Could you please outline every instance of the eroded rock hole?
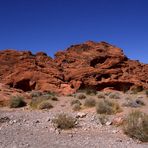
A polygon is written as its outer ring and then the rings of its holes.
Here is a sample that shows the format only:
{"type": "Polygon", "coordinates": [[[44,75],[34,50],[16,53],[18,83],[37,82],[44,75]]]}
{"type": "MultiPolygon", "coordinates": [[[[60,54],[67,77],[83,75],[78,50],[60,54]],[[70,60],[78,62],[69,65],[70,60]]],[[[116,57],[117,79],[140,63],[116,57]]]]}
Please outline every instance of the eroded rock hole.
{"type": "Polygon", "coordinates": [[[90,66],[94,67],[98,64],[101,64],[105,62],[107,58],[105,57],[98,57],[96,58],[91,61],[90,62],[90,66]]]}
{"type": "Polygon", "coordinates": [[[107,79],[111,77],[111,75],[109,74],[102,74],[104,75],[96,76],[96,80],[99,81],[101,81],[103,79],[107,79]]]}
{"type": "Polygon", "coordinates": [[[36,83],[35,83],[32,85],[30,85],[30,80],[28,79],[24,79],[26,80],[22,80],[16,83],[13,87],[17,89],[20,89],[24,91],[30,91],[35,89],[35,87],[36,83]]]}

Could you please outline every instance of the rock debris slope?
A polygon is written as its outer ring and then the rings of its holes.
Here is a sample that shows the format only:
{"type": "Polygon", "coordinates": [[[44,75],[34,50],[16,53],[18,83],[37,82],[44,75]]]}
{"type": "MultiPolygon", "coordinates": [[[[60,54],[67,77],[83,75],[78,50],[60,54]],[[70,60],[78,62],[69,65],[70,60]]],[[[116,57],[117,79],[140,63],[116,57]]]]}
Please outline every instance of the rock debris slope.
{"type": "Polygon", "coordinates": [[[20,89],[24,91],[38,90],[45,91],[51,91],[62,94],[69,94],[74,92],[79,89],[90,88],[100,90],[107,88],[123,91],[129,89],[134,86],[141,86],[148,89],[148,64],[143,64],[137,61],[131,60],[126,57],[121,49],[107,43],[103,42],[98,43],[96,42],[89,41],[82,44],[70,46],[68,49],[61,51],[57,52],[54,59],[51,58],[44,53],[40,52],[34,55],[29,51],[4,50],[0,50],[0,83],[6,84],[13,88],[20,89]]]}

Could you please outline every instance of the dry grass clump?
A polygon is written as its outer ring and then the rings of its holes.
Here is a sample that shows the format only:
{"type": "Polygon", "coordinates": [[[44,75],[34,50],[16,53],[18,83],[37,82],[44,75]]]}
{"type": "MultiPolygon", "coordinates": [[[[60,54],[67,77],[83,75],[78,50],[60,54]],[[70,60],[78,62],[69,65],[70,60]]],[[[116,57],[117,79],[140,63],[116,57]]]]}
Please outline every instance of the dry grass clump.
{"type": "Polygon", "coordinates": [[[107,123],[109,119],[108,120],[108,116],[104,114],[100,114],[98,117],[101,124],[103,125],[107,123]]]}
{"type": "Polygon", "coordinates": [[[96,110],[98,114],[109,114],[107,115],[118,113],[116,112],[121,112],[122,111],[118,103],[114,102],[115,101],[106,100],[102,100],[98,102],[96,106],[96,110]]]}
{"type": "Polygon", "coordinates": [[[146,90],[145,93],[148,98],[148,90],[146,90]]]}
{"type": "Polygon", "coordinates": [[[129,137],[137,139],[143,142],[148,142],[148,115],[139,111],[134,111],[130,113],[127,117],[125,121],[123,129],[124,133],[128,135],[129,137]]]}
{"type": "Polygon", "coordinates": [[[52,104],[48,101],[42,101],[40,104],[39,103],[37,108],[40,109],[49,109],[53,108],[52,104]]]}
{"type": "Polygon", "coordinates": [[[116,92],[117,93],[112,93],[108,96],[112,99],[120,99],[120,94],[116,92]]]}
{"type": "Polygon", "coordinates": [[[131,89],[131,90],[133,94],[137,94],[139,92],[143,91],[143,86],[133,86],[131,89]]]}
{"type": "Polygon", "coordinates": [[[80,101],[76,99],[72,100],[70,103],[72,107],[75,103],[76,104],[82,105],[80,101]]]}
{"type": "Polygon", "coordinates": [[[53,101],[58,101],[58,98],[56,96],[52,96],[50,99],[53,101]]]}
{"type": "Polygon", "coordinates": [[[106,98],[104,93],[100,93],[96,96],[100,99],[105,99],[106,98]]]}
{"type": "Polygon", "coordinates": [[[86,99],[86,96],[84,94],[80,94],[76,97],[81,100],[83,99],[86,99]]]}
{"type": "Polygon", "coordinates": [[[144,106],[145,105],[144,101],[143,101],[139,99],[134,99],[136,100],[132,99],[127,99],[125,103],[123,103],[123,106],[130,107],[135,107],[133,108],[144,106]]]}
{"type": "Polygon", "coordinates": [[[81,105],[77,103],[75,104],[73,104],[72,109],[75,111],[79,111],[81,109],[81,105]]]}
{"type": "Polygon", "coordinates": [[[52,121],[56,127],[56,128],[65,129],[70,129],[75,127],[76,123],[76,119],[66,114],[62,113],[58,115],[57,114],[57,118],[56,116],[52,121]]]}
{"type": "Polygon", "coordinates": [[[87,95],[96,95],[97,94],[97,90],[89,88],[88,88],[86,89],[85,90],[87,95]]]}
{"type": "Polygon", "coordinates": [[[32,91],[30,95],[32,96],[30,97],[38,97],[42,95],[43,94],[39,91],[32,91]]]}
{"type": "Polygon", "coordinates": [[[10,100],[9,104],[10,108],[17,108],[26,106],[26,102],[25,102],[23,97],[19,96],[13,96],[10,100]]]}
{"type": "Polygon", "coordinates": [[[93,107],[97,104],[96,103],[95,99],[91,98],[87,98],[84,103],[84,106],[89,107],[93,107]]]}
{"type": "Polygon", "coordinates": [[[31,107],[35,109],[37,109],[40,103],[46,101],[50,99],[50,98],[43,96],[39,96],[41,97],[33,97],[30,103],[30,107],[31,107]]]}

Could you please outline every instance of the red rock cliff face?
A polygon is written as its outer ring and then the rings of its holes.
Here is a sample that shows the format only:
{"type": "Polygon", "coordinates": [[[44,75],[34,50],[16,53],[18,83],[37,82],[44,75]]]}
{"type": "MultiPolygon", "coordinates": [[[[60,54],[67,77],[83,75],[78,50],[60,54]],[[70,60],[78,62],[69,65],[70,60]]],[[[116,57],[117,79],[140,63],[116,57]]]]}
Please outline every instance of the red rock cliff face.
{"type": "Polygon", "coordinates": [[[41,52],[34,55],[28,51],[24,51],[6,50],[0,51],[0,83],[8,84],[12,87],[25,91],[36,90],[48,91],[52,91],[63,94],[74,93],[77,89],[92,88],[99,90],[101,90],[107,87],[118,90],[123,90],[130,89],[131,86],[142,86],[147,89],[148,87],[148,64],[142,64],[137,61],[130,60],[126,57],[121,49],[104,42],[96,43],[97,42],[88,41],[83,44],[73,45],[69,48],[63,51],[55,53],[55,59],[52,59],[45,54],[41,52]]]}

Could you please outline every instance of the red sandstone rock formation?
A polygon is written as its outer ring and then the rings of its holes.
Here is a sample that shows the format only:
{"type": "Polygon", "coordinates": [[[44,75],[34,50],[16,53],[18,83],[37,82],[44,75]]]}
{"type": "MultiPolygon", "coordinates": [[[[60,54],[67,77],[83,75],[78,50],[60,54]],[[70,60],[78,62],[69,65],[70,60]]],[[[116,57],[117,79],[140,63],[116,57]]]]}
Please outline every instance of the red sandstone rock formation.
{"type": "Polygon", "coordinates": [[[104,42],[97,43],[90,41],[83,44],[73,45],[69,48],[63,51],[57,52],[55,55],[55,59],[48,57],[45,53],[41,52],[34,55],[30,52],[26,51],[4,50],[0,51],[0,83],[6,84],[13,88],[20,89],[24,91],[38,90],[45,91],[52,91],[57,93],[66,94],[72,93],[79,89],[89,88],[93,88],[99,90],[109,87],[113,89],[119,90],[123,90],[130,89],[131,86],[142,86],[148,90],[148,64],[143,64],[136,61],[130,60],[126,57],[121,49],[104,42]]]}

